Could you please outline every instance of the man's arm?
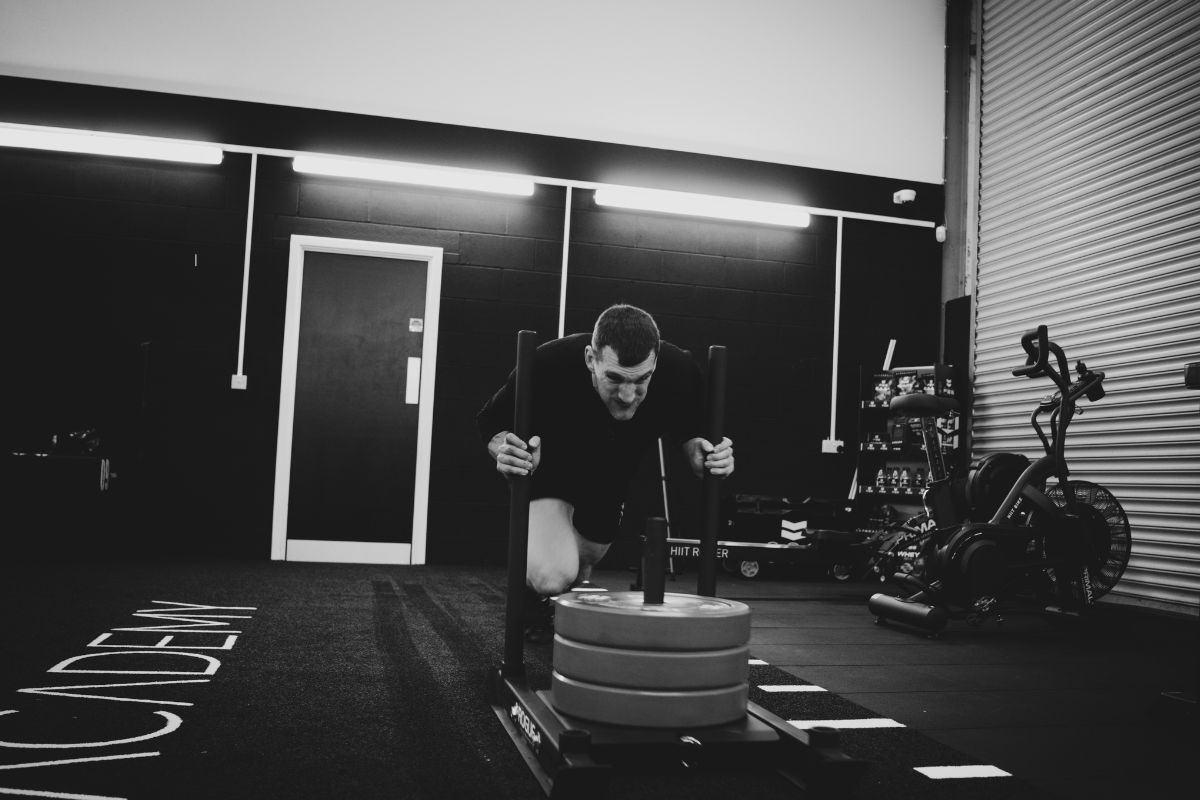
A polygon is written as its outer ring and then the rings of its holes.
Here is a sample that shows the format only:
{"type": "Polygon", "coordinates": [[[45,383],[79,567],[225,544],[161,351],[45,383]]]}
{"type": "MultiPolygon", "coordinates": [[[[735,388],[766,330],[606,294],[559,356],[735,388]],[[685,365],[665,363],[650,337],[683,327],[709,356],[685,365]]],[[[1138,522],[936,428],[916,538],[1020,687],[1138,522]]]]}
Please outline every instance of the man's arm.
{"type": "Polygon", "coordinates": [[[715,445],[705,438],[694,434],[704,430],[703,399],[705,391],[704,379],[699,367],[689,353],[664,341],[659,364],[665,369],[669,365],[672,377],[671,401],[674,411],[668,423],[672,431],[673,442],[679,442],[683,452],[696,477],[703,478],[706,470],[723,479],[734,472],[733,442],[727,437],[715,445]]]}
{"type": "Polygon", "coordinates": [[[497,471],[506,477],[513,475],[529,475],[536,469],[541,457],[539,436],[531,436],[527,443],[507,429],[514,417],[514,392],[515,370],[503,385],[484,406],[477,415],[476,421],[481,437],[486,443],[487,451],[496,464],[497,471]]]}
{"type": "Polygon", "coordinates": [[[494,435],[487,445],[488,452],[496,462],[496,469],[503,475],[531,475],[541,460],[540,437],[535,435],[530,437],[527,444],[510,431],[500,431],[494,435]]]}
{"type": "Polygon", "coordinates": [[[513,424],[514,414],[515,370],[507,378],[505,382],[483,406],[477,414],[476,419],[477,429],[483,442],[487,443],[499,432],[505,431],[513,424]]]}
{"type": "Polygon", "coordinates": [[[702,478],[706,471],[722,479],[726,478],[734,472],[735,465],[732,441],[726,436],[715,446],[705,438],[695,437],[684,442],[683,450],[693,471],[698,477],[702,478]]]}

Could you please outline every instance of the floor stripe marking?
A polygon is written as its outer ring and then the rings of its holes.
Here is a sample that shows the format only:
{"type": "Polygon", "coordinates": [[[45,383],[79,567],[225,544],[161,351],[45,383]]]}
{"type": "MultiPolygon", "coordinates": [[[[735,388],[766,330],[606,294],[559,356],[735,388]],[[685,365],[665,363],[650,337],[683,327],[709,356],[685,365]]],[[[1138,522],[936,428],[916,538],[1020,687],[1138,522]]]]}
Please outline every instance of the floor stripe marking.
{"type": "Polygon", "coordinates": [[[902,723],[886,718],[866,718],[862,719],[837,719],[815,720],[788,720],[788,724],[801,729],[806,729],[816,727],[829,727],[837,729],[897,728],[905,727],[902,723]]]}
{"type": "Polygon", "coordinates": [[[106,761],[159,756],[159,751],[149,752],[89,757],[48,761],[0,765],[0,770],[5,770],[51,766],[55,766],[102,761],[106,761]]]}
{"type": "Polygon", "coordinates": [[[748,662],[749,665],[756,666],[765,666],[769,664],[765,661],[760,659],[752,658],[748,662]]]}
{"type": "Polygon", "coordinates": [[[821,687],[813,685],[761,685],[757,688],[767,692],[824,692],[828,690],[821,687]]]}
{"type": "Polygon", "coordinates": [[[34,797],[51,798],[55,800],[127,800],[123,798],[110,796],[89,794],[80,794],[33,790],[19,789],[0,787],[0,794],[13,795],[27,797],[34,797]]]}
{"type": "Polygon", "coordinates": [[[990,778],[995,777],[1011,777],[1011,774],[992,765],[960,765],[958,766],[944,766],[914,767],[916,771],[929,778],[934,779],[990,778]]]}

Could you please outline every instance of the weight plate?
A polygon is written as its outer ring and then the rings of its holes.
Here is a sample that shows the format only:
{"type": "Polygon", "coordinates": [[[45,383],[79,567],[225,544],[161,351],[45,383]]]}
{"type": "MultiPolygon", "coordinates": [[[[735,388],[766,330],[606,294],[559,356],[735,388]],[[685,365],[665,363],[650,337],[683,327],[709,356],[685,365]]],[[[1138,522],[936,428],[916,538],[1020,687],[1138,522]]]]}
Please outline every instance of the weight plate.
{"type": "Polygon", "coordinates": [[[578,681],[564,676],[555,671],[552,675],[551,704],[561,713],[590,721],[624,726],[683,729],[727,724],[744,718],[747,710],[748,686],[745,682],[732,686],[692,691],[651,691],[640,689],[605,686],[578,681]]]}
{"type": "Polygon", "coordinates": [[[554,638],[553,668],[565,677],[594,684],[652,690],[689,690],[720,687],[746,682],[748,675],[749,645],[718,650],[686,651],[638,650],[600,646],[574,641],[557,634],[554,638]]]}
{"type": "Polygon", "coordinates": [[[750,635],[750,608],[743,603],[723,599],[667,592],[661,605],[644,604],[642,592],[579,593],[568,593],[555,598],[555,631],[566,639],[591,644],[635,650],[716,650],[737,647],[747,643],[750,635]]]}

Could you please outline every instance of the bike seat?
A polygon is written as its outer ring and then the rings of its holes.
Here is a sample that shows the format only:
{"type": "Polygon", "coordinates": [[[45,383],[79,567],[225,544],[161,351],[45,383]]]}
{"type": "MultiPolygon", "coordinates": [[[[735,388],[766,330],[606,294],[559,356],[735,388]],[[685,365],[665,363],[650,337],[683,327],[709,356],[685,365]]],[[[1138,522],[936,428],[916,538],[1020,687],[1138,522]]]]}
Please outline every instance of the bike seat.
{"type": "Polygon", "coordinates": [[[893,415],[913,418],[934,417],[939,417],[958,409],[959,405],[957,399],[919,393],[897,396],[890,401],[890,410],[893,415]]]}

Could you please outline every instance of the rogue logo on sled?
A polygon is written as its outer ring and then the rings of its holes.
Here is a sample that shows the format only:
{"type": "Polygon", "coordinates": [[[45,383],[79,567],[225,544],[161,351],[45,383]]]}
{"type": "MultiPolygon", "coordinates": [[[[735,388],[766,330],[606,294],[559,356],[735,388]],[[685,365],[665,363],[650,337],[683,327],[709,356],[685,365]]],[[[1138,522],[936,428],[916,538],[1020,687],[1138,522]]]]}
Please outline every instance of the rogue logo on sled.
{"type": "Polygon", "coordinates": [[[539,754],[542,741],[541,733],[531,717],[519,703],[514,703],[509,710],[509,717],[520,730],[534,751],[539,754]]]}

